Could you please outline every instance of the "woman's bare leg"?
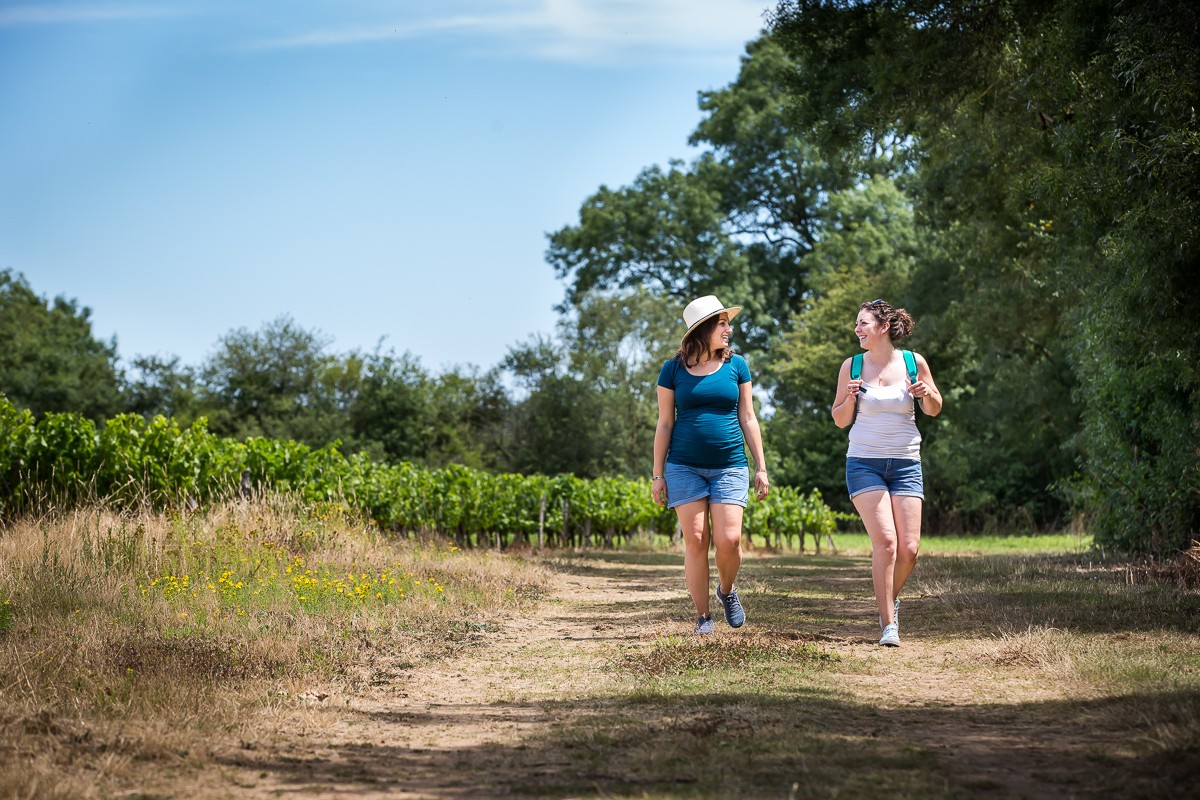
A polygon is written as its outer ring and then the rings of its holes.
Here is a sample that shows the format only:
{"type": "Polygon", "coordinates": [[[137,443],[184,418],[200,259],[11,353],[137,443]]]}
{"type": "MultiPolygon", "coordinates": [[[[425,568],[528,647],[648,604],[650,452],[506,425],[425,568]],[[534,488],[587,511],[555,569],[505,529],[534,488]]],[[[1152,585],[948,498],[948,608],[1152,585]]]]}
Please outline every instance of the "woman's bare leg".
{"type": "Polygon", "coordinates": [[[692,502],[683,504],[675,508],[680,523],[685,549],[685,574],[687,586],[696,608],[698,615],[709,614],[710,576],[708,552],[711,537],[708,520],[709,505],[706,498],[692,502]]]}
{"type": "Polygon", "coordinates": [[[897,548],[893,584],[894,596],[898,596],[914,568],[917,560],[921,531],[921,517],[923,501],[920,497],[896,496],[891,499],[892,511],[897,533],[897,548]]]}
{"type": "Polygon", "coordinates": [[[880,490],[861,493],[853,498],[853,502],[867,529],[872,545],[872,578],[881,621],[884,627],[894,622],[895,577],[897,561],[897,532],[890,495],[887,491],[880,490]]]}
{"type": "Polygon", "coordinates": [[[721,592],[726,596],[731,591],[741,563],[740,543],[744,508],[735,504],[716,503],[710,506],[712,521],[712,538],[715,549],[715,557],[721,592]]]}

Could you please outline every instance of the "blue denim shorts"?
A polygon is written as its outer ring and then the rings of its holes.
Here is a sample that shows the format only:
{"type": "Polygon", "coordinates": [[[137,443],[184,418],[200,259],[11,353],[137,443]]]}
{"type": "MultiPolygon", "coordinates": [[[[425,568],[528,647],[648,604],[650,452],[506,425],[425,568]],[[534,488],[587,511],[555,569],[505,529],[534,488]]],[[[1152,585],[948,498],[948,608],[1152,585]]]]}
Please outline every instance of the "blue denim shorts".
{"type": "Polygon", "coordinates": [[[868,491],[886,491],[895,496],[909,496],[923,498],[923,475],[921,461],[914,459],[892,458],[870,458],[848,457],[846,463],[846,485],[851,498],[868,491]]]}
{"type": "Polygon", "coordinates": [[[749,489],[749,466],[708,469],[692,467],[667,462],[664,476],[667,488],[668,507],[672,508],[707,497],[709,503],[732,504],[745,507],[748,501],[749,489]]]}

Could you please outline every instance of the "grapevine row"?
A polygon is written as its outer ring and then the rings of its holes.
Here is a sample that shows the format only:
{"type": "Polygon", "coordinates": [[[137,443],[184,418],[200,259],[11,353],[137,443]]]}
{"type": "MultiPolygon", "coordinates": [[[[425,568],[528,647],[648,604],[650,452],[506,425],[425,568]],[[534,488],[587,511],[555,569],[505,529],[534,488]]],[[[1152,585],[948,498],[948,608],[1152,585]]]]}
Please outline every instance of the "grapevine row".
{"type": "MultiPolygon", "coordinates": [[[[315,449],[297,442],[258,438],[239,441],[210,434],[203,419],[185,428],[162,416],[149,420],[136,415],[120,415],[99,426],[77,414],[48,414],[38,420],[0,396],[0,516],[9,517],[50,507],[61,508],[98,500],[120,506],[188,507],[234,497],[248,485],[253,489],[295,493],[310,501],[345,502],[370,517],[382,529],[404,535],[439,533],[464,544],[506,545],[519,542],[549,546],[612,545],[638,532],[670,537],[676,534],[675,514],[651,502],[649,480],[488,473],[458,465],[432,470],[408,463],[386,464],[362,454],[343,455],[336,445],[315,449]]],[[[819,551],[821,537],[833,531],[837,518],[815,491],[805,494],[789,487],[774,487],[766,502],[751,502],[745,514],[744,535],[767,544],[812,536],[819,551]]]]}

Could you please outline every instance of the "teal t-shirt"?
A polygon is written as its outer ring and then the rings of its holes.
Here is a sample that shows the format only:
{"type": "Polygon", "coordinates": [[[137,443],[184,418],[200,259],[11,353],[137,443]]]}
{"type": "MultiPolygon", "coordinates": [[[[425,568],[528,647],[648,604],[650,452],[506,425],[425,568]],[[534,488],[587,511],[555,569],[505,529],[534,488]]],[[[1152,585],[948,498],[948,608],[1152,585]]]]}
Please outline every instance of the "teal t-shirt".
{"type": "Polygon", "coordinates": [[[734,355],[714,373],[699,378],[689,373],[678,357],[667,360],[660,371],[658,385],[674,391],[675,421],[667,458],[668,463],[707,469],[748,466],[744,448],[744,439],[738,419],[739,386],[752,380],[746,360],[738,355],[734,355]]]}

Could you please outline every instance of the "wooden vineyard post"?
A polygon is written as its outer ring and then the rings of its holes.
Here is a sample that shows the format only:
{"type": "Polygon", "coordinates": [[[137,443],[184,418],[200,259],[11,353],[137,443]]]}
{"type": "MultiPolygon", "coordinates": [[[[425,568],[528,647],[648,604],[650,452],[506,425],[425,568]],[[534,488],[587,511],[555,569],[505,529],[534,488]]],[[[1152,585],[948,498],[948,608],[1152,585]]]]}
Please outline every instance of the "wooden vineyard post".
{"type": "Polygon", "coordinates": [[[538,549],[540,550],[544,549],[544,530],[546,507],[546,495],[542,493],[540,507],[538,533],[538,549]]]}
{"type": "Polygon", "coordinates": [[[564,547],[568,546],[568,525],[569,501],[564,497],[563,504],[563,520],[561,536],[561,543],[564,547]]]}

